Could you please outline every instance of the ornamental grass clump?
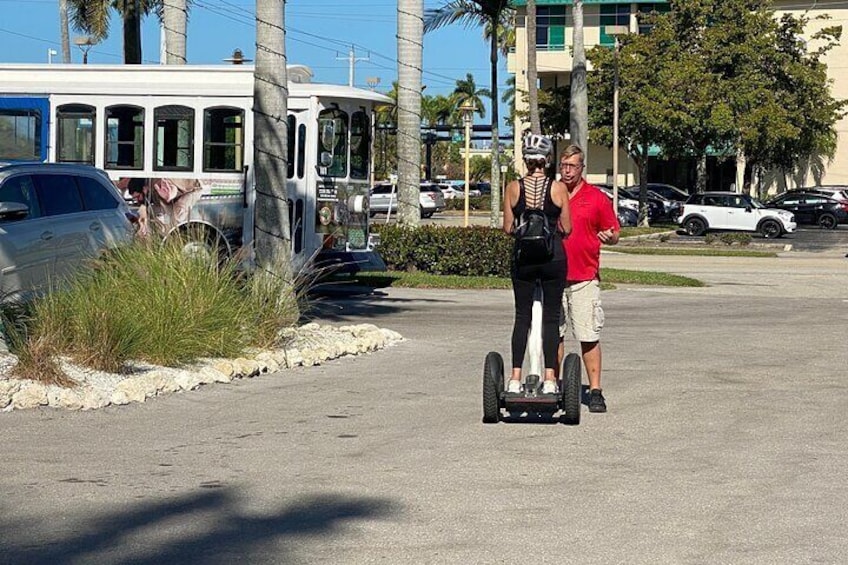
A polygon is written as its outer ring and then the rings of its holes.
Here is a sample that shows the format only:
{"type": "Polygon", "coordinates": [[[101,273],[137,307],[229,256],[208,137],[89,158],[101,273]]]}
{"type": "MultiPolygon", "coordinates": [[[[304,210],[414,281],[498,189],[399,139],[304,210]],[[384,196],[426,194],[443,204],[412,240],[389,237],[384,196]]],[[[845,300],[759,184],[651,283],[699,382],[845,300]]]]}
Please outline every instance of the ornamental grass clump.
{"type": "MultiPolygon", "coordinates": [[[[177,366],[204,357],[238,357],[249,347],[267,345],[274,325],[296,323],[297,302],[289,285],[280,280],[270,285],[266,276],[252,277],[240,271],[237,262],[210,263],[207,257],[186,253],[179,240],[163,244],[139,242],[113,251],[73,279],[65,290],[52,293],[35,304],[33,335],[50,343],[58,354],[69,356],[74,362],[99,370],[119,373],[131,359],[167,366],[177,366]]],[[[274,327],[275,334],[282,328],[274,327]]]]}

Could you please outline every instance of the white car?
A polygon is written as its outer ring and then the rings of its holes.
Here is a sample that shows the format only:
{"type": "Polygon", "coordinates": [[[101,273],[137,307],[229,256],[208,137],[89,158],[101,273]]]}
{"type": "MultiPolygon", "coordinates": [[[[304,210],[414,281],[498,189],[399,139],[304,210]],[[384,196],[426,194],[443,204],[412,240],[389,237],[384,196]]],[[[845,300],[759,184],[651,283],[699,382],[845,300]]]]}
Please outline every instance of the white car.
{"type": "Polygon", "coordinates": [[[688,235],[699,236],[710,230],[725,230],[758,232],[765,238],[775,238],[795,231],[796,223],[793,213],[784,210],[766,207],[756,199],[748,195],[731,192],[707,192],[693,195],[686,201],[678,221],[688,235]]]}
{"type": "MultiPolygon", "coordinates": [[[[442,190],[445,200],[457,199],[464,199],[465,197],[464,185],[458,185],[440,184],[439,187],[442,190]]],[[[481,196],[481,191],[475,188],[469,188],[469,197],[476,197],[481,196]]]]}
{"type": "MultiPolygon", "coordinates": [[[[371,189],[369,197],[369,214],[372,218],[376,213],[393,214],[397,212],[397,186],[390,184],[378,184],[371,189]]],[[[420,188],[419,206],[421,218],[429,218],[435,213],[443,211],[445,207],[445,199],[438,185],[426,183],[421,183],[420,188]]]]}

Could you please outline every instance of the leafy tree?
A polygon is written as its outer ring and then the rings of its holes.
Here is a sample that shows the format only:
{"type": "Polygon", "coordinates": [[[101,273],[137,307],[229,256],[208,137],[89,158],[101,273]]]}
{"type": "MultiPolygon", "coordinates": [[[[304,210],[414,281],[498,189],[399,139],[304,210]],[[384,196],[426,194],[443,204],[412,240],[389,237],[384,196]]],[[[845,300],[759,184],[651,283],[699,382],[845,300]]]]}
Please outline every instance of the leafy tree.
{"type": "MultiPolygon", "coordinates": [[[[651,33],[624,37],[618,62],[620,73],[620,136],[624,147],[639,166],[644,191],[648,146],[657,145],[665,157],[699,159],[697,188],[702,191],[706,184],[705,163],[708,148],[728,155],[745,154],[748,167],[762,169],[777,167],[788,172],[808,162],[811,155],[831,155],[835,146],[834,124],[842,116],[845,104],[832,98],[822,57],[840,37],[837,28],[826,28],[812,38],[822,45],[812,53],[800,38],[808,20],[788,15],[778,20],[766,3],[749,0],[674,0],[670,13],[645,17],[653,26],[651,33]]],[[[589,78],[592,95],[592,136],[600,143],[611,145],[613,55],[607,48],[595,47],[589,55],[598,72],[589,78]]]]}
{"type": "Polygon", "coordinates": [[[424,27],[425,32],[429,32],[449,24],[460,22],[468,26],[484,26],[488,23],[491,31],[490,42],[491,90],[492,108],[491,121],[492,151],[491,186],[492,210],[490,218],[490,226],[497,227],[500,223],[500,168],[498,164],[499,142],[499,134],[498,85],[497,74],[499,47],[499,26],[506,14],[511,14],[513,10],[509,0],[447,0],[442,7],[426,11],[424,27]]]}

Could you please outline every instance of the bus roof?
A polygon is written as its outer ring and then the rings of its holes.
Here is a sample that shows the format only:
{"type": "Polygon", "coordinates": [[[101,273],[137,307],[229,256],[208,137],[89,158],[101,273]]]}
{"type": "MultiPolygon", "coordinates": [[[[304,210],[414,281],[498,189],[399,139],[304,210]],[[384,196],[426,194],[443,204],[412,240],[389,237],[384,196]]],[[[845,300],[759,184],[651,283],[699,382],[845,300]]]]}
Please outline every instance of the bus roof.
{"type": "MultiPolygon", "coordinates": [[[[45,95],[156,95],[189,96],[235,96],[252,97],[254,65],[130,65],[32,64],[0,64],[0,96],[12,94],[45,95]]],[[[312,71],[304,65],[288,65],[289,96],[296,97],[320,96],[369,100],[379,104],[394,104],[390,97],[374,91],[346,86],[311,82],[312,71]]]]}

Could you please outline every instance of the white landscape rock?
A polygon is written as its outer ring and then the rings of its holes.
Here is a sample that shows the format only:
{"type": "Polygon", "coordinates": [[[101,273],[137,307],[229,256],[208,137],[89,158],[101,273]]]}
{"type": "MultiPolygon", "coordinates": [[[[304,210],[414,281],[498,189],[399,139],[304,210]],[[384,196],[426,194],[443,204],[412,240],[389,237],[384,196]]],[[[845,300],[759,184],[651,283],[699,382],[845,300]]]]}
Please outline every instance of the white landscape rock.
{"type": "Polygon", "coordinates": [[[0,410],[6,411],[44,406],[74,410],[91,410],[107,406],[143,402],[148,398],[164,394],[193,390],[205,384],[228,383],[237,378],[249,378],[267,374],[274,374],[299,366],[307,367],[317,365],[332,359],[374,351],[396,344],[404,339],[399,333],[370,324],[349,325],[337,327],[320,325],[313,322],[297,328],[287,328],[280,333],[281,341],[285,346],[272,350],[247,352],[245,357],[234,359],[203,359],[191,366],[180,368],[170,368],[134,362],[130,363],[126,374],[105,373],[76,366],[66,359],[59,360],[63,371],[79,385],[71,388],[43,384],[35,380],[12,378],[11,371],[18,359],[13,355],[0,352],[0,410]]]}

